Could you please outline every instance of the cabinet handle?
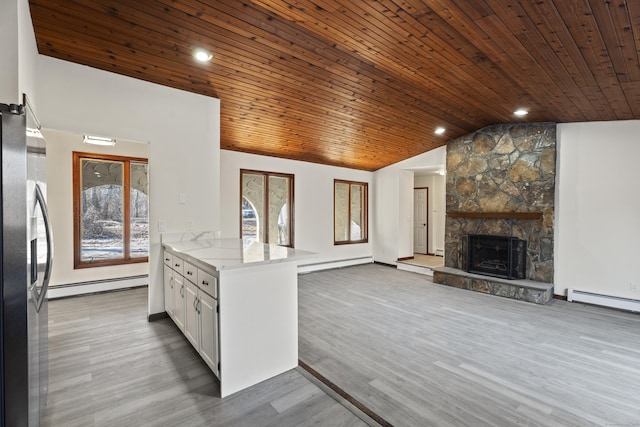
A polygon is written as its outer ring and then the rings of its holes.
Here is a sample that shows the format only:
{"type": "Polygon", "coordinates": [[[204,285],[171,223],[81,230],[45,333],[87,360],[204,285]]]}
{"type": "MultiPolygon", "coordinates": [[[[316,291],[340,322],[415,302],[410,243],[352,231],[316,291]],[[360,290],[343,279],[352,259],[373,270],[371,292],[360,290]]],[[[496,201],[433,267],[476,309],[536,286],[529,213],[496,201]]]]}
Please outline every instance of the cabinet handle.
{"type": "Polygon", "coordinates": [[[196,310],[198,313],[199,314],[201,313],[200,308],[201,304],[201,300],[199,299],[197,299],[197,303],[196,310]]]}
{"type": "Polygon", "coordinates": [[[180,265],[181,264],[177,263],[176,262],[175,267],[179,267],[180,265]]]}
{"type": "Polygon", "coordinates": [[[181,297],[184,297],[184,286],[181,286],[180,293],[181,297]]]}
{"type": "Polygon", "coordinates": [[[187,271],[187,275],[192,275],[194,274],[190,271],[187,271]]]}
{"type": "Polygon", "coordinates": [[[170,260],[170,258],[165,258],[165,261],[169,262],[170,260]]]}
{"type": "Polygon", "coordinates": [[[171,277],[169,282],[170,286],[170,288],[173,288],[174,287],[173,283],[174,281],[173,277],[171,277]]]}
{"type": "Polygon", "coordinates": [[[194,311],[195,309],[197,312],[197,298],[195,298],[193,302],[194,311]]]}
{"type": "Polygon", "coordinates": [[[208,286],[209,285],[208,281],[203,280],[202,283],[202,285],[208,286]]]}

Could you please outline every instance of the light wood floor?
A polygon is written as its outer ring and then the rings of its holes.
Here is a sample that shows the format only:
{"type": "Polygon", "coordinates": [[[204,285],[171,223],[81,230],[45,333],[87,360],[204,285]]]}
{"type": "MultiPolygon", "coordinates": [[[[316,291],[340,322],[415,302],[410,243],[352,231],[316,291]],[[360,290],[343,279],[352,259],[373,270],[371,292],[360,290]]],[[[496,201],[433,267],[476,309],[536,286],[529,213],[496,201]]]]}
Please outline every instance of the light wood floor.
{"type": "Polygon", "coordinates": [[[403,261],[398,261],[407,264],[426,267],[432,268],[443,267],[444,265],[444,258],[440,256],[427,255],[421,254],[414,254],[414,257],[412,259],[408,259],[403,261]]]}
{"type": "Polygon", "coordinates": [[[543,306],[433,284],[427,277],[379,265],[367,265],[301,275],[299,279],[300,321],[300,358],[395,426],[640,426],[640,315],[556,300],[543,306]]]}
{"type": "Polygon", "coordinates": [[[362,426],[366,424],[326,394],[296,369],[222,400],[218,396],[217,382],[203,362],[168,318],[149,323],[146,318],[147,288],[49,301],[50,349],[50,382],[47,408],[45,412],[44,426],[189,426],[309,426],[313,425],[362,426]]]}
{"type": "MultiPolygon", "coordinates": [[[[640,425],[640,315],[558,301],[542,306],[432,284],[427,277],[375,264],[300,275],[299,282],[300,320],[300,359],[395,426],[534,426],[640,425]]],[[[169,319],[148,323],[146,319],[146,289],[50,301],[50,393],[44,426],[363,426],[362,422],[300,373],[294,370],[220,401],[215,379],[169,319]]]]}

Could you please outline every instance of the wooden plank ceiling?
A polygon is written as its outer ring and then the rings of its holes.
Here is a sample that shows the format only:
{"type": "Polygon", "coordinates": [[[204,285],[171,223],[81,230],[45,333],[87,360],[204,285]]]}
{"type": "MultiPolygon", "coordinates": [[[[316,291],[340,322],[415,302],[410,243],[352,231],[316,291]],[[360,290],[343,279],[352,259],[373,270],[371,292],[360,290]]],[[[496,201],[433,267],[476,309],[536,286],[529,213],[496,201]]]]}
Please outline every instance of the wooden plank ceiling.
{"type": "Polygon", "coordinates": [[[494,123],[550,121],[559,122],[640,119],[640,0],[292,0],[284,1],[262,0],[29,0],[39,53],[65,60],[221,99],[221,148],[226,149],[372,171],[435,148],[457,137],[494,123]],[[214,56],[210,63],[200,64],[191,57],[196,48],[208,49],[214,56]],[[518,108],[527,108],[530,114],[521,120],[512,114],[518,108]],[[438,125],[447,129],[443,136],[433,134],[438,125]]]}

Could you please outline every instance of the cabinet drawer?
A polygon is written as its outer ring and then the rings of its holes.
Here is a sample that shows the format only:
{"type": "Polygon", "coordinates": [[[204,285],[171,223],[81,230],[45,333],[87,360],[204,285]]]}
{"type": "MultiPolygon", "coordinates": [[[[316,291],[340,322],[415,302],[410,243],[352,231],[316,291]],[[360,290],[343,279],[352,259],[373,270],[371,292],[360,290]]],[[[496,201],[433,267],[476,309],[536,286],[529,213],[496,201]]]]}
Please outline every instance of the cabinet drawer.
{"type": "Polygon", "coordinates": [[[214,276],[198,268],[198,280],[197,284],[200,289],[215,298],[217,298],[217,278],[214,276]]]}
{"type": "Polygon", "coordinates": [[[181,275],[183,275],[183,265],[184,263],[182,259],[174,255],[172,255],[172,259],[171,268],[175,271],[179,273],[181,275]]]}
{"type": "Polygon", "coordinates": [[[184,276],[186,279],[195,284],[198,280],[197,275],[197,268],[191,264],[186,262],[183,263],[184,276]]]}
{"type": "Polygon", "coordinates": [[[170,267],[174,267],[172,265],[172,255],[168,252],[165,249],[164,254],[164,264],[170,267]]]}

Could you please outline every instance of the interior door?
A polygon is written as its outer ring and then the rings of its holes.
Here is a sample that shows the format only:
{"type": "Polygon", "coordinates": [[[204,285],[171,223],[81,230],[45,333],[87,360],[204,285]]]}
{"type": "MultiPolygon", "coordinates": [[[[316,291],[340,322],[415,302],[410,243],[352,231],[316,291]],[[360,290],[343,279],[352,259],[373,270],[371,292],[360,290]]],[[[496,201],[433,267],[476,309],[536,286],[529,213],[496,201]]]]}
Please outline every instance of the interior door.
{"type": "Polygon", "coordinates": [[[414,188],[414,253],[423,254],[428,254],[428,249],[428,188],[414,188]]]}

